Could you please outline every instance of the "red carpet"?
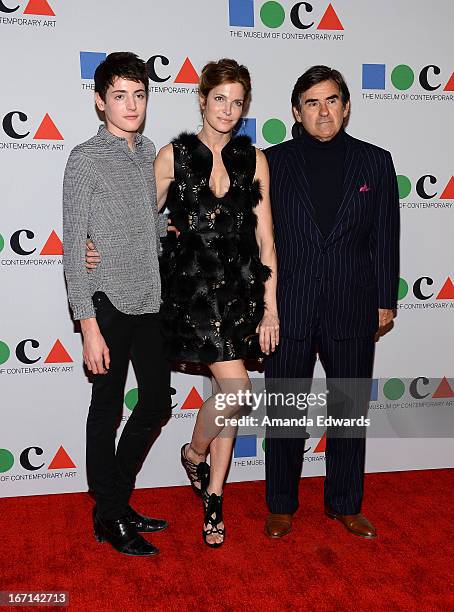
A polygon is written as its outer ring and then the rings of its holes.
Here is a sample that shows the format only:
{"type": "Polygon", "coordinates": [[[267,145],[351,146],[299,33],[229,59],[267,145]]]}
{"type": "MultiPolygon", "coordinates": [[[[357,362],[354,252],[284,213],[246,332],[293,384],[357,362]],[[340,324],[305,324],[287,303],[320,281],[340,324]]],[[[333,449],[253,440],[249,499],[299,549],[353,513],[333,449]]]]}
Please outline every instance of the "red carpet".
{"type": "Polygon", "coordinates": [[[283,540],[271,541],[263,535],[263,520],[266,513],[263,482],[227,485],[225,511],[227,539],[223,549],[209,550],[201,540],[201,504],[188,487],[142,490],[135,493],[134,504],[137,509],[167,518],[172,524],[167,531],[154,536],[153,540],[161,549],[160,557],[148,559],[124,557],[112,550],[108,544],[98,544],[92,536],[90,519],[91,501],[86,494],[74,494],[2,499],[0,590],[69,590],[71,600],[70,609],[84,611],[186,611],[197,612],[258,610],[273,611],[309,610],[313,612],[362,610],[409,611],[454,610],[454,548],[452,539],[454,512],[454,469],[367,475],[364,511],[380,531],[377,540],[369,541],[352,536],[338,523],[325,518],[322,512],[322,478],[305,478],[299,495],[303,503],[296,517],[293,532],[283,540]]]}

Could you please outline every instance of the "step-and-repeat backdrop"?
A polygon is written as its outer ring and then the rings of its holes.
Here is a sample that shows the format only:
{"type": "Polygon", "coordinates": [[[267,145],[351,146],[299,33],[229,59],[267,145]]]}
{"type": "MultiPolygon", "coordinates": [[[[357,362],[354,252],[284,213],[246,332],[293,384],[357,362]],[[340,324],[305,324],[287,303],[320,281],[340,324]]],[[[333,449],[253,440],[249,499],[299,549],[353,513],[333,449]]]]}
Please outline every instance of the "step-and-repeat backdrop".
{"type": "MultiPolygon", "coordinates": [[[[440,0],[435,8],[423,0],[383,1],[313,0],[309,2],[248,0],[169,0],[165,2],[105,0],[0,0],[0,44],[2,75],[0,102],[0,412],[0,497],[86,490],[84,432],[91,387],[83,371],[81,337],[70,320],[62,268],[61,186],[65,164],[71,149],[94,134],[99,126],[93,100],[93,70],[110,51],[132,50],[148,62],[151,89],[145,133],[160,147],[183,130],[199,130],[197,77],[206,61],[230,56],[249,67],[253,80],[253,102],[243,128],[260,148],[289,139],[291,124],[290,94],[297,77],[310,65],[323,63],[341,69],[353,93],[349,133],[392,151],[399,180],[402,232],[402,257],[398,315],[394,330],[378,342],[370,413],[388,424],[369,433],[367,471],[452,467],[451,439],[454,408],[454,282],[454,176],[453,154],[454,64],[452,52],[453,2],[440,0]]],[[[179,446],[188,439],[205,391],[202,377],[173,374],[173,416],[147,458],[138,481],[139,486],[185,485],[186,478],[179,464],[179,446]]],[[[264,478],[263,439],[256,435],[240,436],[236,443],[229,480],[234,481],[264,478]]],[[[324,436],[311,437],[305,453],[304,476],[324,474],[324,436]]],[[[136,385],[132,371],[126,385],[123,422],[135,405],[136,385]]]]}

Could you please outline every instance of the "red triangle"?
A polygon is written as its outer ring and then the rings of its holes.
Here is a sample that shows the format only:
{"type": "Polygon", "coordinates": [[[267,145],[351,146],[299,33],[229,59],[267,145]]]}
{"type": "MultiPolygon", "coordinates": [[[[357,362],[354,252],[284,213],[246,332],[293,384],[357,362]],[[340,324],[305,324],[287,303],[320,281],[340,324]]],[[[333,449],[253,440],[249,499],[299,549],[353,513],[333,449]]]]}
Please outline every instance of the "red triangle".
{"type": "Polygon", "coordinates": [[[58,338],[55,343],[50,352],[45,360],[45,363],[72,363],[73,361],[71,357],[62,344],[58,338]]]}
{"type": "Polygon", "coordinates": [[[454,285],[450,277],[448,277],[445,282],[440,291],[436,297],[437,300],[448,299],[454,299],[454,285]]]}
{"type": "Polygon", "coordinates": [[[181,405],[181,409],[200,409],[203,403],[203,399],[198,392],[194,386],[192,388],[182,406],[181,405]]]}
{"type": "Polygon", "coordinates": [[[454,199],[454,176],[452,176],[440,197],[440,199],[454,199]]]}
{"type": "Polygon", "coordinates": [[[454,91],[454,71],[449,80],[444,88],[444,91],[454,91]]]}
{"type": "Polygon", "coordinates": [[[47,240],[40,253],[40,255],[63,255],[63,247],[62,243],[60,239],[54,230],[53,230],[47,240]]]}
{"type": "Polygon", "coordinates": [[[326,448],[326,433],[325,433],[320,440],[315,448],[313,452],[316,453],[318,453],[325,452],[326,448]]]}
{"type": "Polygon", "coordinates": [[[64,448],[61,445],[48,467],[48,470],[55,469],[77,468],[76,466],[64,448]]]}
{"type": "Polygon", "coordinates": [[[48,114],[46,113],[33,139],[50,140],[65,140],[61,134],[48,114]]]}
{"type": "Polygon", "coordinates": [[[447,379],[443,377],[438,387],[432,396],[432,398],[454,398],[454,392],[447,379]]]}
{"type": "Polygon", "coordinates": [[[30,0],[27,5],[24,11],[24,14],[39,15],[55,16],[55,14],[51,7],[47,1],[48,0],[30,0]]]}
{"type": "Polygon", "coordinates": [[[192,64],[188,57],[187,57],[184,62],[174,81],[176,83],[195,83],[195,84],[199,82],[199,77],[192,64]]]}
{"type": "Polygon", "coordinates": [[[331,3],[330,3],[327,8],[317,28],[319,30],[344,30],[343,26],[338,17],[331,3]]]}

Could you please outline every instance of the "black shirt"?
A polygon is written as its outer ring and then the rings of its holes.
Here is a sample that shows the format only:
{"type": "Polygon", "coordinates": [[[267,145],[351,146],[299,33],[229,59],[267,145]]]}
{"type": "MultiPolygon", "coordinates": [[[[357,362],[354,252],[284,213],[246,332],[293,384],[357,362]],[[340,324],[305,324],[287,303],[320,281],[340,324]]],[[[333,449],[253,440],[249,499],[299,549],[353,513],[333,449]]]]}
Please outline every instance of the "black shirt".
{"type": "Polygon", "coordinates": [[[300,131],[304,144],[305,156],[310,194],[316,213],[316,221],[325,239],[329,235],[333,228],[336,216],[342,200],[343,192],[344,167],[345,155],[345,134],[342,128],[335,137],[329,141],[322,142],[313,137],[303,130],[300,131]]]}

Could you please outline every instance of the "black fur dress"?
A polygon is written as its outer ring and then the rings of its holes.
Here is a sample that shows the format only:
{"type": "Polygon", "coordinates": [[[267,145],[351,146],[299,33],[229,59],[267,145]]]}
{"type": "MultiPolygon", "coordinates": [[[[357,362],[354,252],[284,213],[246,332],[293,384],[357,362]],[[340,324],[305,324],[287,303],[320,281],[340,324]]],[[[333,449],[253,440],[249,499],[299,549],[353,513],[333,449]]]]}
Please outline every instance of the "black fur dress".
{"type": "Polygon", "coordinates": [[[173,224],[180,232],[179,237],[171,233],[163,240],[163,252],[161,258],[161,271],[163,291],[161,314],[168,359],[179,362],[208,363],[244,358],[244,337],[255,332],[264,312],[264,284],[271,270],[260,262],[255,233],[257,218],[253,210],[261,198],[259,181],[254,181],[256,162],[256,152],[248,137],[242,136],[231,139],[222,150],[222,159],[230,179],[229,191],[222,197],[215,197],[209,186],[213,162],[211,150],[195,135],[183,133],[173,141],[174,165],[174,180],[171,184],[166,204],[173,224]]]}

